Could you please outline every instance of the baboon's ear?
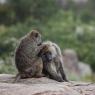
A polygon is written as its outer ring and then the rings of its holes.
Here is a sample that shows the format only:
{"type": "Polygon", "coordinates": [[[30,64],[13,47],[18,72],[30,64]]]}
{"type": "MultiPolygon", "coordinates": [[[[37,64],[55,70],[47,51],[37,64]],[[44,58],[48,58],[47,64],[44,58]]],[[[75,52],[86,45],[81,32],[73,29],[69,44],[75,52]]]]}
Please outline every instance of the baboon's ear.
{"type": "Polygon", "coordinates": [[[48,51],[48,45],[44,45],[46,46],[43,46],[43,51],[46,52],[48,51]]]}
{"type": "Polygon", "coordinates": [[[32,32],[30,34],[31,37],[36,37],[37,38],[39,34],[40,33],[36,30],[32,30],[32,32]]]}

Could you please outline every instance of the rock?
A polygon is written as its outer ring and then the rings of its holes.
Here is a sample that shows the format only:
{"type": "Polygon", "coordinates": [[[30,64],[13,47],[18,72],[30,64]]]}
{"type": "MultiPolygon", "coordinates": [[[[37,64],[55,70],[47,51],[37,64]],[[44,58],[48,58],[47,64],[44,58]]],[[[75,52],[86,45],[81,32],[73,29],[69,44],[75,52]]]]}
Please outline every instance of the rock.
{"type": "Polygon", "coordinates": [[[90,66],[88,66],[90,65],[83,62],[80,62],[78,58],[77,53],[72,49],[66,49],[65,51],[64,49],[63,56],[64,65],[63,63],[64,67],[64,68],[66,72],[68,78],[74,80],[81,80],[85,78],[87,76],[91,76],[92,75],[92,71],[90,66]]]}
{"type": "Polygon", "coordinates": [[[80,80],[80,70],[78,66],[78,59],[77,54],[74,50],[70,49],[65,49],[67,50],[64,50],[63,54],[64,68],[68,78],[72,80],[80,80]]]}
{"type": "Polygon", "coordinates": [[[1,74],[0,77],[0,95],[95,95],[95,85],[93,82],[92,84],[90,83],[73,82],[58,82],[44,77],[40,78],[36,78],[22,79],[17,83],[12,83],[12,82],[14,79],[14,75],[5,74],[1,74]]]}
{"type": "Polygon", "coordinates": [[[88,76],[92,75],[92,71],[90,66],[88,64],[81,62],[78,63],[78,64],[80,71],[82,77],[88,76]]]}

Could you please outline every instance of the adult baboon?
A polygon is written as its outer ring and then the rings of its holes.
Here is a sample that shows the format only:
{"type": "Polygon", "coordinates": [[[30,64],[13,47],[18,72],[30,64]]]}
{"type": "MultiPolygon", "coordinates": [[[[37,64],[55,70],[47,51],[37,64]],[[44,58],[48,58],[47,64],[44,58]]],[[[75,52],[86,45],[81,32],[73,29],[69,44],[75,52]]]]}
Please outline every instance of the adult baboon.
{"type": "Polygon", "coordinates": [[[61,51],[58,45],[50,41],[49,41],[42,43],[43,47],[39,53],[38,56],[42,58],[43,62],[43,73],[48,76],[49,76],[49,78],[53,79],[60,82],[67,81],[68,81],[66,77],[65,73],[63,69],[63,64],[62,66],[63,63],[61,51]]]}
{"type": "Polygon", "coordinates": [[[21,40],[19,45],[16,50],[15,55],[15,60],[16,68],[17,68],[19,73],[17,75],[15,81],[17,81],[21,78],[37,77],[43,76],[42,75],[42,70],[43,66],[42,59],[37,56],[37,55],[40,50],[40,45],[42,42],[41,38],[41,34],[37,31],[36,30],[32,30],[31,32],[24,36],[21,40]]]}

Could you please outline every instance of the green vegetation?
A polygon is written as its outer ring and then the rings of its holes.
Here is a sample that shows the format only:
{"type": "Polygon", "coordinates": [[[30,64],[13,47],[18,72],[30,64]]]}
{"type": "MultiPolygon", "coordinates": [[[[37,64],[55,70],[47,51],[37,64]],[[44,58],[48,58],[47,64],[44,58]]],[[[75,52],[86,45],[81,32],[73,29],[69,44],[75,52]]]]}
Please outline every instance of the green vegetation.
{"type": "MultiPolygon", "coordinates": [[[[4,60],[4,64],[2,65],[2,69],[0,69],[0,73],[11,73],[9,72],[14,73],[16,70],[11,66],[14,66],[10,64],[13,62],[9,61],[8,63],[6,59],[10,57],[13,58],[14,52],[20,38],[33,29],[37,29],[42,33],[44,41],[45,40],[50,40],[56,42],[61,48],[64,51],[65,48],[71,48],[77,51],[78,54],[81,61],[83,61],[87,63],[92,67],[93,71],[95,71],[95,19],[93,14],[87,10],[86,9],[86,8],[80,12],[80,15],[78,15],[74,12],[75,10],[73,6],[70,7],[70,9],[66,10],[56,7],[54,0],[28,0],[27,1],[27,3],[26,0],[10,0],[10,2],[14,5],[12,10],[10,10],[10,15],[8,15],[7,20],[6,22],[3,17],[2,15],[3,22],[4,23],[0,25],[0,59],[4,60]],[[9,22],[9,26],[8,24],[9,22]]],[[[4,14],[7,15],[7,14],[8,13],[4,14]]],[[[93,1],[95,0],[91,0],[93,1]]]]}

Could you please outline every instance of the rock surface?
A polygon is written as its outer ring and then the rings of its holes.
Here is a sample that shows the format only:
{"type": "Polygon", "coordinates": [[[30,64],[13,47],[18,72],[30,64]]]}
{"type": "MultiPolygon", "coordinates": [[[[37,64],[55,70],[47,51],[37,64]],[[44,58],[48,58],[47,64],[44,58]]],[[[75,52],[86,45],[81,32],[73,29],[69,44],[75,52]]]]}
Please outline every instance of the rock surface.
{"type": "Polygon", "coordinates": [[[72,80],[74,77],[74,80],[81,80],[88,76],[91,76],[92,75],[92,71],[90,65],[86,63],[82,62],[79,61],[78,55],[75,50],[71,49],[65,49],[63,52],[63,58],[64,64],[64,68],[69,79],[70,76],[72,80]]]}
{"type": "Polygon", "coordinates": [[[14,75],[5,74],[1,74],[0,77],[0,95],[95,95],[95,85],[94,83],[90,83],[74,82],[62,82],[64,83],[57,82],[55,81],[44,77],[40,78],[34,78],[26,79],[22,79],[17,83],[12,83],[14,79],[14,75]]]}

